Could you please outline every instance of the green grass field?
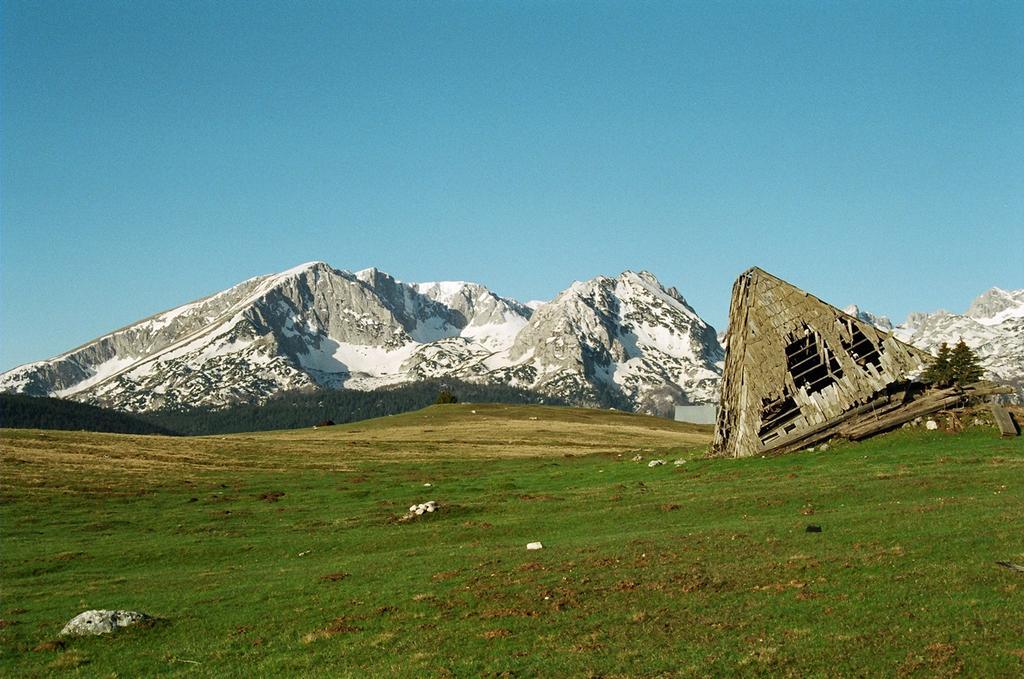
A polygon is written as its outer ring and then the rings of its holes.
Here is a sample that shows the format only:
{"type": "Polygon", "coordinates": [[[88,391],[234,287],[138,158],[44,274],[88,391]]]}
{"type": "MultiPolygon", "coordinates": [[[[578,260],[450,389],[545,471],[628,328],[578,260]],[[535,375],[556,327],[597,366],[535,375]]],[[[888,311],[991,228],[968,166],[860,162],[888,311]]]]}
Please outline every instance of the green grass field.
{"type": "Polygon", "coordinates": [[[7,676],[584,676],[1020,676],[1024,671],[1024,575],[995,565],[1000,559],[1024,564],[1024,444],[982,426],[957,435],[913,429],[820,452],[739,461],[702,459],[710,431],[651,418],[575,409],[459,405],[324,429],[193,439],[11,430],[2,432],[2,578],[0,675],[7,676]],[[158,624],[106,637],[57,641],[63,623],[89,607],[138,609],[162,619],[158,624]],[[437,499],[443,511],[409,523],[396,521],[411,503],[437,499]],[[647,467],[655,456],[669,460],[667,466],[647,467]],[[537,540],[546,548],[527,552],[525,543],[537,540]]]}

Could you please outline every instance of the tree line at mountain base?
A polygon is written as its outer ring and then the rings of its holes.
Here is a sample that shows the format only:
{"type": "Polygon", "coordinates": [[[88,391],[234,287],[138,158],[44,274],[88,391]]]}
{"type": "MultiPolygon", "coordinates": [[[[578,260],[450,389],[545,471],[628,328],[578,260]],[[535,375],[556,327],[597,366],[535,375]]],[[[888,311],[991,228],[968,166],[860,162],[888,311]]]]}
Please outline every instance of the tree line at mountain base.
{"type": "Polygon", "coordinates": [[[69,400],[45,397],[37,397],[15,394],[0,394],[0,428],[75,430],[129,434],[151,434],[176,435],[174,431],[153,422],[146,421],[135,415],[69,400]]]}
{"type": "Polygon", "coordinates": [[[241,404],[219,409],[202,408],[135,414],[126,413],[62,399],[0,394],[0,427],[77,430],[134,434],[207,435],[310,427],[326,421],[339,424],[417,410],[438,402],[440,393],[461,403],[494,403],[568,405],[565,401],[525,390],[501,385],[474,384],[447,380],[430,380],[370,391],[328,390],[305,393],[286,393],[259,405],[241,404]]]}

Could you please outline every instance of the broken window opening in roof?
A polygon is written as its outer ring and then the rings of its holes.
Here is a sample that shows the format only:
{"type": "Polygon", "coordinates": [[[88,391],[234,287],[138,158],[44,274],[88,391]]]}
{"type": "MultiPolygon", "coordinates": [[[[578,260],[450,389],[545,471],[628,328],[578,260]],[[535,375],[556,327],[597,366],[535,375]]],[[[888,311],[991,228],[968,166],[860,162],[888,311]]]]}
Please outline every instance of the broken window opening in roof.
{"type": "Polygon", "coordinates": [[[790,341],[786,348],[787,367],[795,385],[810,394],[820,392],[844,376],[842,368],[824,340],[816,332],[804,325],[804,334],[790,341]]]}
{"type": "Polygon", "coordinates": [[[873,365],[877,370],[881,370],[881,354],[885,351],[881,345],[877,345],[865,335],[858,325],[851,319],[838,319],[839,323],[847,332],[841,334],[841,344],[849,356],[863,369],[867,372],[869,365],[873,365]],[[850,334],[850,340],[846,339],[846,333],[850,334]]]}
{"type": "Polygon", "coordinates": [[[767,398],[762,400],[761,425],[758,432],[758,436],[762,443],[766,443],[777,437],[794,429],[795,425],[788,424],[801,414],[798,405],[786,387],[781,397],[773,399],[767,398]]]}

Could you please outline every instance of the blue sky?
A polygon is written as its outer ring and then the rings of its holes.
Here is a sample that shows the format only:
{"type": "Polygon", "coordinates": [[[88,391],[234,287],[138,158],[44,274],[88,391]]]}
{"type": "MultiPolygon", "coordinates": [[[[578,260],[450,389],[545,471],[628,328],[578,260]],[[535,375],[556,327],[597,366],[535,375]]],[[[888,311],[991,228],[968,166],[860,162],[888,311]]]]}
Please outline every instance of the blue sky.
{"type": "Polygon", "coordinates": [[[7,1],[0,8],[0,370],[55,354],[120,326],[252,277],[316,259],[350,270],[376,266],[404,280],[471,279],[520,300],[548,298],[577,279],[644,268],[680,290],[713,325],[724,327],[731,281],[747,266],[760,266],[837,304],[851,303],[901,319],[909,310],[962,309],[988,287],[1024,288],[1024,3],[618,2],[312,3],[7,1]]]}

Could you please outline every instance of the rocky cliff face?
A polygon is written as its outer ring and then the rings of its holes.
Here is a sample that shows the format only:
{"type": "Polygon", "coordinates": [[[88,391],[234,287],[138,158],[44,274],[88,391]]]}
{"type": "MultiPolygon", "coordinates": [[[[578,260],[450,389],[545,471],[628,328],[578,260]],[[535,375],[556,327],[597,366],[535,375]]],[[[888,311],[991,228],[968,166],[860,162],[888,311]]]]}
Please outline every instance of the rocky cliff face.
{"type": "Polygon", "coordinates": [[[405,284],[374,268],[351,274],[315,261],[281,273],[251,279],[222,292],[135,323],[54,358],[22,366],[0,376],[0,391],[68,397],[131,411],[262,401],[283,390],[334,388],[368,389],[418,379],[449,376],[472,381],[505,383],[556,395],[581,404],[609,404],[646,412],[668,412],[674,403],[712,401],[721,371],[722,349],[711,329],[674,289],[665,290],[651,274],[630,272],[574,284],[549,303],[524,305],[469,282],[405,284]]]}

